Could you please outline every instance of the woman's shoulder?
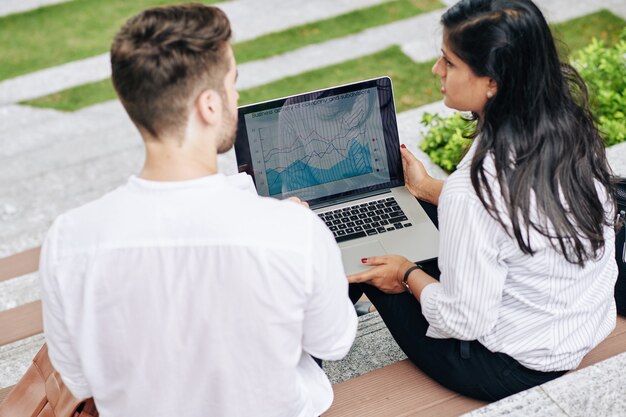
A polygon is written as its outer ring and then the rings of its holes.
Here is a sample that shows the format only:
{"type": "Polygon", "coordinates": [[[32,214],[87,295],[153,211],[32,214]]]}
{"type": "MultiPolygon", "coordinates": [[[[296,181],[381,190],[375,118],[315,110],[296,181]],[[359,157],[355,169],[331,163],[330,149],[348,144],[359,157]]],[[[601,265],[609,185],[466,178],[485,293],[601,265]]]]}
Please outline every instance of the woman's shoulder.
{"type": "Polygon", "coordinates": [[[470,174],[470,170],[463,168],[459,168],[449,175],[444,181],[444,185],[442,191],[442,196],[449,195],[464,195],[469,196],[473,194],[476,195],[472,185],[470,174]]]}

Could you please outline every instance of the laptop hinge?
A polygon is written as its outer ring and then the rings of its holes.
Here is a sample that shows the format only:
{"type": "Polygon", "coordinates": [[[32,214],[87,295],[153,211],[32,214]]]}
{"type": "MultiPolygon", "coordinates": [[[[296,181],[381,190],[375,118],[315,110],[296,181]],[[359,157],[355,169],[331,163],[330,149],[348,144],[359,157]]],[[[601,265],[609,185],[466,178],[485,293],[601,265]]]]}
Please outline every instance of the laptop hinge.
{"type": "Polygon", "coordinates": [[[352,201],[359,200],[369,197],[385,194],[391,194],[391,190],[387,188],[387,189],[378,190],[359,194],[357,195],[346,196],[316,204],[311,207],[311,209],[316,210],[322,208],[339,204],[352,201]]]}

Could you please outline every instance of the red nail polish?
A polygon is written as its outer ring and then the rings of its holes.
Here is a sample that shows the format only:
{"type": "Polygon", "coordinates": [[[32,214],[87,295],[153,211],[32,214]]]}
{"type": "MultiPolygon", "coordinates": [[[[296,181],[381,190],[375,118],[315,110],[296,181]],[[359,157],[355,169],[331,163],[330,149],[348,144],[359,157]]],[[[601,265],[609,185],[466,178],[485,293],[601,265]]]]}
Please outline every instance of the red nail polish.
{"type": "Polygon", "coordinates": [[[400,147],[404,149],[407,147],[403,144],[399,145],[402,146],[400,147]]]}
{"type": "Polygon", "coordinates": [[[367,258],[362,258],[361,261],[363,263],[367,263],[367,258]]]}

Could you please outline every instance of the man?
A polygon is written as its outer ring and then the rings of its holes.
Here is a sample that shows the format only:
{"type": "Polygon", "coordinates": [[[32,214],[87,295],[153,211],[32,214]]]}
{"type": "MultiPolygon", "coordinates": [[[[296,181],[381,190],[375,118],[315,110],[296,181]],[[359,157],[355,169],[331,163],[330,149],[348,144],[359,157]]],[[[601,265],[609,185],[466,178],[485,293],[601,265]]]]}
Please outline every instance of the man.
{"type": "Polygon", "coordinates": [[[146,162],[141,172],[121,187],[95,201],[58,217],[45,241],[40,270],[43,290],[44,329],[52,362],[73,394],[80,399],[93,396],[101,416],[315,416],[327,409],[332,401],[331,384],[311,356],[336,361],[347,353],[356,333],[356,315],[347,295],[347,284],[337,247],[331,235],[313,213],[298,204],[260,198],[217,172],[217,154],[230,150],[235,136],[238,94],[235,89],[236,66],[229,40],[231,32],[228,20],[220,9],[198,5],[185,5],[146,10],[126,23],[114,40],[111,52],[113,82],[121,101],[146,143],[146,162]]]}

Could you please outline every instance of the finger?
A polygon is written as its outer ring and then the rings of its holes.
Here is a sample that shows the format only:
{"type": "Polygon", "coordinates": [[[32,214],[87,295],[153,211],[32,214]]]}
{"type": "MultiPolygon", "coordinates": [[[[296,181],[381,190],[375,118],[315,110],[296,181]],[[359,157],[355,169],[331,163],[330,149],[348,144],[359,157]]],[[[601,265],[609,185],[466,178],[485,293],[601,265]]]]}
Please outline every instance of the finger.
{"type": "Polygon", "coordinates": [[[364,272],[348,275],[348,282],[351,283],[363,283],[368,281],[366,272],[364,272]]]}
{"type": "Polygon", "coordinates": [[[401,145],[400,152],[401,150],[401,155],[403,162],[410,163],[418,159],[412,154],[412,153],[405,145],[401,145]]]}
{"type": "Polygon", "coordinates": [[[404,176],[405,183],[408,183],[408,164],[404,157],[401,158],[401,159],[404,176]]]}
{"type": "Polygon", "coordinates": [[[287,198],[286,201],[290,201],[301,205],[307,208],[309,208],[309,204],[305,201],[304,201],[299,198],[295,196],[294,196],[287,198]]]}
{"type": "Polygon", "coordinates": [[[386,256],[372,256],[370,257],[361,259],[361,262],[366,265],[375,266],[382,265],[386,263],[386,256]]]}

